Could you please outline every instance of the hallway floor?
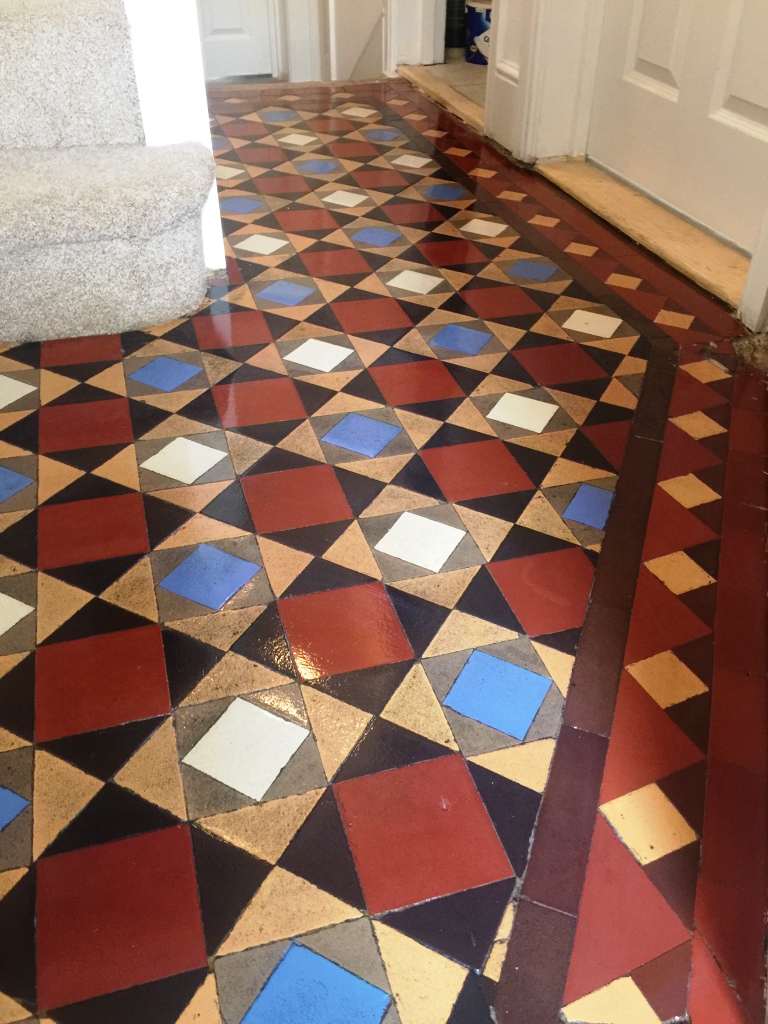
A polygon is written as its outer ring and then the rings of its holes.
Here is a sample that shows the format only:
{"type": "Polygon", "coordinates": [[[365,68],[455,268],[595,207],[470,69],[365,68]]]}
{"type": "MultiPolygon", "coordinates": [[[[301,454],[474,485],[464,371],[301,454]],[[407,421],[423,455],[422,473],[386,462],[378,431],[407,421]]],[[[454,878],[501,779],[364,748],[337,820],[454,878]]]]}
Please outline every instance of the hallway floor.
{"type": "Polygon", "coordinates": [[[198,315],[145,331],[6,348],[0,361],[0,1021],[75,1024],[654,1024],[690,1014],[693,1024],[755,1024],[760,1019],[765,848],[765,384],[736,365],[728,341],[740,328],[722,308],[536,176],[520,170],[402,81],[336,90],[281,85],[210,90],[221,204],[232,260],[198,315]]]}

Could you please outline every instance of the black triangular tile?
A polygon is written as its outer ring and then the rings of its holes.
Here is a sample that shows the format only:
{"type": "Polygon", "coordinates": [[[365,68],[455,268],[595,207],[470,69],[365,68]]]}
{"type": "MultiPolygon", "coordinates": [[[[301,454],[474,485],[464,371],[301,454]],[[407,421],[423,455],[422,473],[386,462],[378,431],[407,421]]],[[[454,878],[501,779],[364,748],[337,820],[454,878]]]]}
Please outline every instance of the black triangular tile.
{"type": "Polygon", "coordinates": [[[308,565],[282,594],[281,599],[302,595],[355,586],[372,582],[370,577],[347,568],[327,561],[321,558],[314,558],[312,562],[308,565]]]}
{"type": "Polygon", "coordinates": [[[334,779],[338,782],[409,765],[444,756],[449,752],[447,748],[383,719],[374,719],[356,745],[334,779]]]}
{"type": "Polygon", "coordinates": [[[211,391],[204,391],[203,393],[184,406],[180,413],[184,418],[199,422],[215,428],[220,428],[221,424],[220,416],[211,391]]]}
{"type": "MultiPolygon", "coordinates": [[[[46,403],[46,407],[54,407],[58,406],[89,403],[107,400],[115,401],[116,395],[87,383],[80,383],[69,391],[50,402],[46,403]]],[[[71,370],[76,370],[80,371],[76,379],[86,380],[84,374],[93,375],[85,367],[67,367],[67,376],[71,378],[75,377],[71,370]]],[[[104,369],[104,363],[100,367],[104,369]]]]}
{"type": "Polygon", "coordinates": [[[389,346],[393,346],[413,329],[410,327],[383,330],[377,330],[361,332],[357,332],[359,336],[372,341],[376,341],[389,346]]]}
{"type": "Polygon", "coordinates": [[[700,853],[700,843],[695,841],[644,866],[644,871],[671,907],[678,915],[686,928],[692,929],[694,925],[694,910],[700,853]]]}
{"type": "Polygon", "coordinates": [[[166,668],[172,707],[177,707],[194,689],[203,678],[216,666],[223,656],[222,652],[190,636],[170,629],[163,629],[162,635],[166,668]]]}
{"type": "Polygon", "coordinates": [[[381,492],[386,485],[379,481],[371,479],[349,471],[337,466],[335,472],[343,490],[346,498],[355,516],[360,515],[381,492]]]}
{"type": "Polygon", "coordinates": [[[494,375],[529,384],[534,387],[538,386],[538,382],[533,378],[512,353],[508,353],[496,366],[493,371],[494,375]]]}
{"type": "Polygon", "coordinates": [[[318,466],[316,461],[296,453],[278,448],[274,448],[269,451],[253,466],[243,476],[254,476],[283,471],[318,466]]]}
{"type": "Polygon", "coordinates": [[[34,863],[30,869],[10,890],[0,901],[0,992],[31,1006],[36,1003],[35,938],[35,881],[36,869],[34,863]]]}
{"type": "Polygon", "coordinates": [[[705,692],[674,705],[666,709],[667,714],[705,755],[708,749],[711,708],[711,692],[705,692]]]}
{"type": "Polygon", "coordinates": [[[328,788],[324,793],[279,860],[279,866],[303,878],[348,904],[364,911],[365,902],[338,808],[332,790],[328,788]]]}
{"type": "Polygon", "coordinates": [[[594,380],[571,382],[562,382],[557,384],[554,389],[567,393],[594,400],[599,402],[610,382],[610,378],[606,377],[600,377],[594,380]]]}
{"type": "Polygon", "coordinates": [[[112,782],[108,782],[45,850],[45,856],[69,852],[89,846],[110,842],[178,825],[180,821],[174,815],[112,782]]]}
{"type": "Polygon", "coordinates": [[[394,365],[402,365],[408,363],[423,363],[429,361],[427,357],[407,351],[395,348],[391,348],[381,354],[381,355],[372,365],[378,367],[394,365]]]}
{"type": "Polygon", "coordinates": [[[707,772],[708,767],[706,759],[702,759],[694,764],[659,780],[656,784],[697,834],[702,836],[704,824],[707,772]]]}
{"type": "Polygon", "coordinates": [[[35,411],[0,431],[0,440],[24,450],[35,452],[39,450],[39,440],[38,413],[35,411]]]}
{"type": "Polygon", "coordinates": [[[88,473],[99,467],[125,449],[126,444],[116,444],[54,453],[50,457],[57,461],[88,473]]]}
{"type": "MultiPolygon", "coordinates": [[[[458,293],[450,296],[448,300],[442,304],[441,309],[458,315],[474,318],[478,317],[475,311],[458,293]]],[[[429,264],[428,260],[422,261],[429,264]]],[[[465,270],[462,266],[462,272],[465,270]]]]}
{"type": "Polygon", "coordinates": [[[467,976],[463,986],[446,1024],[494,1024],[495,1019],[490,1010],[490,1001],[483,989],[481,979],[475,974],[470,972],[467,976]]]}
{"type": "Polygon", "coordinates": [[[43,346],[38,342],[28,342],[15,347],[14,346],[13,359],[23,363],[27,366],[39,369],[43,350],[43,346]]]}
{"type": "Polygon", "coordinates": [[[599,402],[588,415],[582,426],[587,427],[604,424],[620,422],[633,419],[634,415],[634,410],[626,409],[606,403],[599,402]]]}
{"type": "Polygon", "coordinates": [[[318,556],[323,555],[331,546],[349,527],[349,521],[342,521],[278,532],[266,535],[269,538],[294,549],[318,556]]]}
{"type": "Polygon", "coordinates": [[[517,876],[522,875],[527,864],[530,841],[541,801],[541,795],[478,765],[468,762],[468,767],[506,853],[517,876]]]}
{"type": "Polygon", "coordinates": [[[524,471],[533,484],[539,487],[556,461],[556,457],[524,446],[507,443],[507,447],[517,463],[524,471]]]}
{"type": "MultiPolygon", "coordinates": [[[[332,331],[343,333],[343,328],[333,311],[330,305],[324,305],[318,310],[309,315],[304,322],[304,323],[325,328],[332,331]]],[[[292,325],[295,329],[295,321],[280,333],[286,333],[292,325]]]]}
{"type": "Polygon", "coordinates": [[[573,438],[569,441],[560,457],[577,463],[613,473],[617,473],[617,467],[613,466],[609,461],[581,431],[577,431],[573,438]]]}
{"type": "Polygon", "coordinates": [[[441,502],[446,501],[443,493],[422,459],[418,453],[409,461],[391,481],[391,485],[400,487],[429,497],[441,502]]]}
{"type": "Polygon", "coordinates": [[[163,718],[153,718],[45,742],[39,747],[66,761],[90,775],[105,782],[111,779],[127,762],[164,720],[163,718]]]}
{"type": "Polygon", "coordinates": [[[0,554],[19,562],[33,569],[37,567],[38,511],[34,510],[23,518],[10,526],[0,534],[0,554]]]}
{"type": "Polygon", "coordinates": [[[493,623],[516,632],[524,633],[523,629],[487,568],[483,566],[474,578],[456,605],[457,610],[493,623]]]}
{"type": "MultiPolygon", "coordinates": [[[[85,382],[91,377],[115,365],[115,361],[111,360],[102,360],[83,363],[69,364],[52,368],[53,372],[81,382],[85,382]]],[[[114,399],[119,396],[112,394],[107,394],[106,397],[114,399]]],[[[90,399],[83,399],[84,402],[90,399]]]]}
{"type": "Polygon", "coordinates": [[[273,603],[236,642],[231,649],[236,653],[285,675],[295,677],[295,667],[277,605],[273,603]]]}
{"type": "Polygon", "coordinates": [[[232,428],[232,431],[270,445],[277,445],[305,421],[301,420],[292,420],[272,423],[259,424],[232,428]]]}
{"type": "Polygon", "coordinates": [[[47,500],[46,505],[64,504],[69,502],[116,496],[135,493],[130,489],[98,476],[86,474],[73,482],[47,500]]]}
{"type": "Polygon", "coordinates": [[[612,376],[623,361],[625,357],[623,353],[612,352],[612,351],[591,346],[582,348],[591,358],[595,362],[610,375],[612,376]]]}
{"type": "Polygon", "coordinates": [[[426,449],[451,446],[489,440],[488,435],[477,432],[451,424],[444,423],[421,448],[426,449]]]}
{"type": "Polygon", "coordinates": [[[387,404],[383,396],[368,371],[365,370],[354,378],[342,389],[344,393],[363,400],[370,401],[381,404],[387,404]]]}
{"type": "MultiPolygon", "coordinates": [[[[217,386],[254,382],[271,379],[280,379],[283,375],[245,363],[239,366],[228,376],[217,382],[217,386]]],[[[189,406],[184,409],[185,415],[189,406]]]]}
{"type": "Polygon", "coordinates": [[[537,642],[570,655],[576,655],[581,637],[581,628],[576,628],[553,633],[541,635],[536,637],[537,642]]]}
{"type": "Polygon", "coordinates": [[[325,405],[336,396],[336,392],[332,390],[298,379],[294,379],[294,383],[308,415],[311,416],[325,405]]]}
{"type": "Polygon", "coordinates": [[[716,579],[719,570],[720,548],[720,540],[713,540],[686,549],[685,553],[699,566],[716,579]]]}
{"type": "Polygon", "coordinates": [[[141,559],[143,555],[128,555],[96,562],[84,563],[72,566],[67,566],[46,570],[47,574],[56,578],[70,585],[87,591],[95,595],[100,594],[122,576],[141,559]]]}
{"type": "Polygon", "coordinates": [[[35,695],[35,654],[29,654],[23,660],[0,679],[0,726],[31,743],[34,737],[35,695]]]}
{"type": "Polygon", "coordinates": [[[222,942],[271,870],[271,865],[193,825],[191,833],[204,933],[208,955],[213,956],[222,942]]]}
{"type": "MultiPolygon", "coordinates": [[[[410,404],[401,406],[406,411],[427,417],[439,420],[447,420],[459,407],[463,403],[464,399],[460,398],[442,400],[410,404]]],[[[487,440],[487,435],[482,435],[483,439],[487,440]]]]}
{"type": "Polygon", "coordinates": [[[444,365],[456,382],[467,395],[471,394],[481,382],[485,380],[487,375],[480,371],[446,362],[444,365]]]}
{"type": "Polygon", "coordinates": [[[704,587],[678,595],[679,600],[684,604],[707,625],[714,630],[718,593],[717,583],[704,587]]]}
{"type": "Polygon", "coordinates": [[[170,417],[170,413],[143,402],[129,399],[129,410],[135,438],[140,438],[170,417]]]}
{"type": "Polygon", "coordinates": [[[239,481],[235,481],[203,509],[203,513],[211,518],[248,532],[253,532],[254,528],[250,512],[239,481]]]}
{"type": "Polygon", "coordinates": [[[387,924],[420,943],[475,970],[482,969],[514,887],[514,878],[509,878],[487,885],[432,900],[420,905],[387,914],[381,919],[387,924]]]}
{"type": "Polygon", "coordinates": [[[415,655],[421,657],[447,618],[450,613],[449,609],[388,586],[387,591],[415,655]]]}
{"type": "Polygon", "coordinates": [[[46,645],[79,639],[99,634],[118,632],[151,624],[149,620],[97,598],[93,599],[44,640],[46,645]]]}
{"type": "Polygon", "coordinates": [[[205,967],[160,980],[132,987],[53,1010],[46,1014],[58,1024],[135,1024],[140,1021],[155,1024],[175,1024],[209,972],[205,967]]]}
{"type": "MultiPolygon", "coordinates": [[[[510,523],[515,523],[529,504],[536,492],[532,490],[527,490],[514,493],[462,500],[458,503],[466,508],[483,513],[510,523]]],[[[494,560],[499,560],[498,553],[494,560]]]]}
{"type": "Polygon", "coordinates": [[[193,512],[157,498],[150,494],[143,494],[143,500],[150,548],[154,549],[194,516],[193,512]]]}
{"type": "Polygon", "coordinates": [[[312,685],[323,692],[369,713],[375,715],[382,711],[401,684],[414,662],[409,661],[346,673],[312,681],[312,685]]]}

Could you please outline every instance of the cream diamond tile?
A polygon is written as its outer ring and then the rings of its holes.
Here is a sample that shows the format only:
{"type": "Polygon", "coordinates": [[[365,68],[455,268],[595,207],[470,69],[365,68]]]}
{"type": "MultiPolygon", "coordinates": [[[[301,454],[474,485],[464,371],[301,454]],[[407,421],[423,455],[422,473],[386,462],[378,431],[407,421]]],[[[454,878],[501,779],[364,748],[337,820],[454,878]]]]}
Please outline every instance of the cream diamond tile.
{"type": "Polygon", "coordinates": [[[0,375],[0,410],[37,390],[35,386],[4,375],[0,375]]]}
{"type": "Polygon", "coordinates": [[[328,343],[321,340],[311,338],[289,354],[283,357],[284,361],[293,362],[319,371],[326,372],[333,370],[353,353],[353,349],[328,343]]]}
{"type": "Polygon", "coordinates": [[[432,163],[431,159],[426,157],[409,154],[405,154],[391,161],[395,165],[409,168],[418,169],[432,163]]]}
{"type": "Polygon", "coordinates": [[[308,135],[297,133],[292,133],[281,138],[280,142],[290,145],[297,146],[305,146],[318,141],[316,136],[308,135]]]}
{"type": "Polygon", "coordinates": [[[576,310],[562,325],[564,329],[605,339],[612,337],[621,325],[621,318],[612,317],[584,310],[576,310]]]}
{"type": "Polygon", "coordinates": [[[392,279],[388,283],[390,288],[396,288],[417,294],[424,295],[429,294],[442,283],[442,278],[409,270],[405,270],[392,279]]]}
{"type": "Polygon", "coordinates": [[[33,607],[6,594],[0,593],[0,636],[5,634],[29,614],[34,611],[33,607]]]}
{"type": "Polygon", "coordinates": [[[264,255],[270,255],[274,253],[288,245],[288,241],[272,235],[262,234],[257,233],[249,236],[234,243],[235,249],[264,255]]]}
{"type": "Polygon", "coordinates": [[[701,680],[671,651],[667,651],[628,666],[627,671],[661,707],[666,708],[706,692],[707,688],[701,680]]]}
{"type": "Polygon", "coordinates": [[[225,458],[226,453],[185,438],[177,438],[140,465],[143,468],[186,484],[191,484],[225,458]]]}
{"type": "Polygon", "coordinates": [[[466,232],[488,237],[496,237],[505,232],[509,233],[511,230],[508,225],[486,220],[475,218],[463,225],[462,230],[466,232]]]}
{"type": "Polygon", "coordinates": [[[715,582],[714,578],[697,565],[685,552],[680,551],[651,560],[645,564],[649,571],[662,581],[671,592],[677,595],[683,594],[715,582]]]}
{"type": "Polygon", "coordinates": [[[641,865],[648,864],[695,841],[697,835],[658,786],[654,783],[602,805],[600,810],[641,865]]]}
{"type": "Polygon", "coordinates": [[[523,397],[516,394],[506,393],[499,400],[493,408],[487,415],[488,419],[496,420],[521,429],[527,429],[537,433],[542,433],[558,410],[558,406],[540,401],[523,397]]]}
{"type": "Polygon", "coordinates": [[[698,440],[725,433],[726,429],[702,412],[697,412],[670,418],[672,422],[694,439],[698,440]]]}
{"type": "Polygon", "coordinates": [[[348,192],[338,190],[323,197],[323,201],[330,204],[345,207],[353,208],[367,201],[367,197],[356,193],[348,192]]]}
{"type": "Polygon", "coordinates": [[[659,483],[659,486],[684,507],[689,509],[719,499],[719,494],[692,474],[676,477],[659,483]]]}
{"type": "Polygon", "coordinates": [[[395,557],[433,572],[439,572],[463,538],[466,532],[451,526],[405,512],[395,524],[375,546],[375,550],[395,557]]]}

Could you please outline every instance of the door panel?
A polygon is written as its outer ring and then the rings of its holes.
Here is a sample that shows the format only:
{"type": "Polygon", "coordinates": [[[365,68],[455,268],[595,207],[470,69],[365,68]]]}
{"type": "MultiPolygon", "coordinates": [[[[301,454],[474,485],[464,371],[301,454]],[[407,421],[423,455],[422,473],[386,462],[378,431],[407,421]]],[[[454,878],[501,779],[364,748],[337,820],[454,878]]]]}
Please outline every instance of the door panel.
{"type": "Polygon", "coordinates": [[[768,4],[763,0],[607,0],[587,155],[626,179],[748,251],[753,250],[768,200],[768,64],[762,51],[768,34],[768,4]]]}
{"type": "Polygon", "coordinates": [[[207,81],[227,77],[273,73],[270,34],[270,19],[269,0],[198,0],[198,6],[206,76],[207,81]]]}

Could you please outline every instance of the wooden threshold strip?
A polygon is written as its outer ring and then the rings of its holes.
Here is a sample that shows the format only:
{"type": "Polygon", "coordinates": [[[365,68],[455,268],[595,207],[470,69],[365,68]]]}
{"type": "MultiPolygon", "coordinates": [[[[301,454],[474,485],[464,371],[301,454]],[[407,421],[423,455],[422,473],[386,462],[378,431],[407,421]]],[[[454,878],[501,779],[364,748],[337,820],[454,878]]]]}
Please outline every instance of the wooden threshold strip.
{"type": "Polygon", "coordinates": [[[398,74],[412,84],[431,99],[437,102],[459,118],[480,134],[484,134],[484,108],[466,97],[448,83],[431,73],[429,66],[415,66],[403,65],[398,68],[398,74]]]}

